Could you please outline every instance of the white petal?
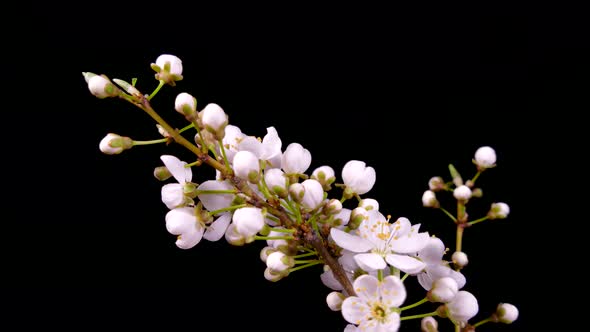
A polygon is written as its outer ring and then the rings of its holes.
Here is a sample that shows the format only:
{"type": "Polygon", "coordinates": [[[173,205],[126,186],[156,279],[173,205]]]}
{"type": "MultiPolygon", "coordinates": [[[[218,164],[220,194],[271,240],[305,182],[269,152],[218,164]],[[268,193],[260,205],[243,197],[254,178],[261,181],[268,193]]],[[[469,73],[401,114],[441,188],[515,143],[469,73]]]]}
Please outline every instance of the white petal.
{"type": "Polygon", "coordinates": [[[336,291],[343,290],[342,286],[337,280],[334,276],[332,271],[330,269],[329,271],[323,272],[320,276],[320,278],[323,284],[329,288],[336,291]]]}
{"type": "Polygon", "coordinates": [[[355,270],[359,267],[354,258],[356,254],[356,253],[346,250],[342,250],[342,255],[338,260],[340,264],[341,264],[345,271],[350,272],[354,271],[355,270]]]}
{"type": "Polygon", "coordinates": [[[361,237],[373,243],[375,247],[381,248],[385,246],[387,240],[390,236],[386,235],[390,233],[391,226],[383,215],[383,214],[378,211],[374,210],[366,211],[368,218],[362,221],[358,229],[361,237]],[[385,233],[385,237],[381,235],[385,233]]]}
{"type": "Polygon", "coordinates": [[[365,274],[360,276],[354,281],[353,286],[356,295],[364,301],[369,303],[378,300],[379,292],[379,283],[378,279],[374,276],[365,274]]]}
{"type": "Polygon", "coordinates": [[[161,198],[163,202],[169,209],[173,209],[180,205],[184,203],[185,197],[184,195],[183,184],[175,183],[171,183],[163,186],[161,190],[161,198]]]}
{"type": "Polygon", "coordinates": [[[465,286],[466,282],[466,280],[465,276],[461,273],[450,269],[450,272],[448,276],[452,278],[456,281],[457,284],[459,289],[461,289],[465,286]]]}
{"type": "Polygon", "coordinates": [[[281,154],[282,142],[278,134],[278,133],[274,127],[267,127],[267,133],[264,137],[262,143],[263,147],[263,151],[261,159],[266,160],[273,158],[281,154]]]}
{"type": "Polygon", "coordinates": [[[428,233],[424,231],[424,233],[413,234],[411,233],[407,235],[401,237],[396,240],[395,238],[390,242],[390,246],[392,250],[398,253],[415,253],[423,249],[429,242],[430,237],[428,233]]]}
{"type": "Polygon", "coordinates": [[[239,143],[238,148],[239,151],[248,151],[253,153],[256,157],[260,159],[263,154],[263,148],[262,143],[252,136],[247,136],[249,137],[246,137],[239,143]]]}
{"type": "Polygon", "coordinates": [[[366,253],[362,254],[358,254],[353,257],[360,268],[366,271],[372,271],[384,269],[387,265],[383,258],[379,255],[374,253],[366,253]]]}
{"type": "MultiPolygon", "coordinates": [[[[234,194],[202,194],[197,196],[201,202],[208,211],[212,211],[224,208],[229,207],[234,198],[234,194]]],[[[230,190],[234,189],[231,184],[225,181],[209,180],[199,185],[197,189],[200,190],[230,190]]]]}
{"type": "Polygon", "coordinates": [[[416,274],[423,270],[426,266],[426,264],[419,260],[410,256],[393,254],[387,254],[385,260],[391,265],[406,273],[412,274],[416,274]]]}
{"type": "Polygon", "coordinates": [[[177,235],[190,232],[192,228],[196,227],[197,221],[193,208],[183,207],[171,210],[167,213],[165,217],[166,225],[167,230],[172,234],[177,235]]]}
{"type": "Polygon", "coordinates": [[[405,301],[406,297],[406,291],[405,287],[403,283],[398,277],[390,275],[384,278],[380,286],[380,294],[382,302],[389,307],[398,307],[405,301]]]}
{"type": "Polygon", "coordinates": [[[342,314],[345,320],[351,323],[355,324],[359,324],[364,321],[368,319],[370,314],[370,308],[360,297],[352,296],[345,299],[342,305],[342,314]]]}
{"type": "Polygon", "coordinates": [[[423,261],[427,264],[439,264],[442,259],[445,250],[445,246],[441,239],[437,238],[431,237],[426,245],[423,249],[419,251],[418,255],[422,261],[423,261]]]}
{"type": "Polygon", "coordinates": [[[432,288],[433,280],[431,276],[428,272],[425,272],[418,274],[417,277],[419,284],[427,291],[431,289],[432,288]]]}
{"type": "Polygon", "coordinates": [[[412,227],[410,222],[407,218],[403,217],[400,217],[392,224],[393,234],[398,237],[404,236],[410,232],[412,227]]]}
{"type": "Polygon", "coordinates": [[[203,236],[206,240],[211,241],[217,241],[221,239],[225,233],[226,230],[230,223],[231,219],[231,213],[224,213],[215,220],[212,224],[208,226],[203,236]]]}
{"type": "Polygon", "coordinates": [[[375,246],[370,242],[357,236],[351,235],[341,230],[334,228],[330,229],[330,235],[336,244],[344,249],[359,253],[368,251],[375,246]]]}
{"type": "Polygon", "coordinates": [[[204,229],[203,227],[199,227],[199,228],[187,233],[183,233],[183,234],[178,236],[176,243],[177,246],[182,249],[189,249],[193,247],[200,242],[201,238],[203,237],[204,229]]]}
{"type": "Polygon", "coordinates": [[[179,183],[184,183],[192,181],[192,171],[190,167],[184,167],[188,164],[180,160],[177,157],[169,155],[162,155],[160,158],[166,167],[177,181],[179,183]]]}
{"type": "Polygon", "coordinates": [[[354,325],[350,324],[349,324],[345,327],[344,332],[356,332],[358,331],[358,327],[354,325]]]}

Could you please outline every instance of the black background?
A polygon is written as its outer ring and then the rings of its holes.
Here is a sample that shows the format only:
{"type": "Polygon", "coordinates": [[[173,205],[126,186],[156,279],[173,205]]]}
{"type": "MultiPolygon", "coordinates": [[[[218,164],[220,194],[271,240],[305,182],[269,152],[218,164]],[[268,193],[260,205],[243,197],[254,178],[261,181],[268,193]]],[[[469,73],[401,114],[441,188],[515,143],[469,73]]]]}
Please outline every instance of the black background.
{"type": "MultiPolygon", "coordinates": [[[[551,228],[569,175],[555,167],[577,161],[575,144],[583,140],[583,124],[571,118],[581,106],[572,100],[586,91],[588,47],[581,37],[582,23],[561,15],[543,16],[529,8],[440,12],[436,9],[369,9],[340,8],[324,11],[275,8],[272,16],[261,10],[247,16],[241,8],[174,11],[171,19],[166,10],[144,13],[133,7],[109,10],[123,15],[85,15],[92,10],[79,7],[81,15],[53,15],[41,8],[23,21],[33,32],[30,38],[13,38],[31,72],[14,93],[24,93],[18,108],[23,117],[11,135],[17,143],[7,147],[8,184],[10,196],[8,230],[3,233],[2,297],[11,303],[4,318],[17,318],[22,330],[42,326],[65,330],[110,329],[157,329],[293,331],[304,329],[338,331],[346,325],[340,314],[329,311],[324,300],[329,291],[319,279],[320,268],[302,270],[275,284],[263,279],[264,264],[257,258],[262,243],[233,248],[223,240],[213,243],[204,240],[191,250],[179,250],[165,228],[164,217],[167,210],[160,200],[161,184],[151,176],[161,154],[170,153],[190,161],[190,155],[177,146],[137,147],[118,156],[102,155],[97,144],[108,131],[142,140],[159,137],[151,118],[121,100],[97,100],[88,91],[81,72],[89,71],[127,80],[138,76],[138,87],[146,94],[157,85],[149,66],[161,53],[177,54],[183,61],[185,79],[175,88],[166,87],[153,101],[157,111],[178,128],[184,123],[173,109],[175,94],[186,91],[197,97],[199,109],[214,101],[229,114],[230,122],[249,134],[263,136],[267,126],[276,126],[285,148],[290,142],[299,142],[313,154],[311,169],[329,163],[338,173],[349,159],[363,160],[377,170],[377,184],[367,196],[379,200],[382,213],[407,217],[453,246],[454,225],[440,212],[422,208],[420,199],[431,175],[448,176],[447,165],[453,162],[467,179],[475,172],[470,160],[478,146],[489,145],[497,149],[498,166],[478,179],[485,196],[470,203],[473,219],[486,213],[490,202],[506,201],[512,209],[509,219],[483,223],[465,232],[464,247],[470,258],[465,289],[479,297],[481,319],[493,311],[499,301],[517,304],[522,316],[511,326],[486,324],[481,330],[524,331],[539,320],[538,284],[544,284],[543,270],[553,249],[544,245],[558,233],[551,228]]],[[[421,298],[420,288],[410,278],[407,304],[421,298]]],[[[212,177],[212,171],[203,167],[193,171],[198,182],[212,177]]],[[[406,323],[401,330],[417,330],[418,320],[406,323]]],[[[7,66],[12,77],[18,76],[16,68],[7,66]]]]}

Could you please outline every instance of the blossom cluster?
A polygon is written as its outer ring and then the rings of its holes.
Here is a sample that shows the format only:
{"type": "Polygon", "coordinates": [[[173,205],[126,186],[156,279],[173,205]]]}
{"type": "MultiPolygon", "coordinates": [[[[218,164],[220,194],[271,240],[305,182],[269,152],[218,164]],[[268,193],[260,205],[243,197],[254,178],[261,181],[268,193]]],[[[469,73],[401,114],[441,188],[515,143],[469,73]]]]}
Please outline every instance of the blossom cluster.
{"type": "Polygon", "coordinates": [[[326,303],[331,310],[340,311],[347,324],[344,331],[397,331],[405,319],[422,319],[422,331],[437,331],[439,323],[435,318],[448,319],[461,331],[471,331],[486,322],[512,323],[519,316],[515,305],[501,302],[490,316],[477,323],[470,322],[480,312],[476,295],[464,289],[468,281],[462,271],[468,264],[468,257],[461,247],[462,230],[486,220],[506,218],[511,210],[505,202],[493,202],[487,215],[471,221],[465,210],[469,201],[482,196],[482,190],[474,186],[477,178],[485,171],[496,166],[496,154],[493,148],[486,146],[479,148],[473,157],[477,175],[465,182],[453,165],[449,165],[452,181],[447,182],[440,176],[432,177],[422,197],[423,207],[440,209],[451,218],[457,228],[456,246],[450,260],[446,257],[447,247],[441,238],[424,230],[421,224],[402,216],[392,219],[375,199],[363,196],[371,191],[376,181],[376,169],[359,160],[349,160],[339,169],[326,164],[311,170],[312,153],[297,141],[284,145],[276,128],[268,126],[265,137],[260,138],[243,132],[236,124],[230,123],[228,115],[220,105],[210,103],[198,111],[196,97],[186,92],[178,93],[173,108],[188,121],[187,128],[174,129],[158,115],[149,102],[164,85],[175,86],[183,77],[182,61],[176,56],[163,54],[151,66],[160,85],[150,94],[142,94],[133,83],[87,72],[83,74],[91,93],[99,98],[118,97],[143,110],[157,122],[157,129],[162,138],[150,141],[139,141],[110,132],[98,145],[104,154],[119,154],[138,145],[176,142],[192,152],[196,161],[190,163],[170,154],[160,156],[161,165],[154,170],[154,176],[163,183],[161,190],[161,201],[169,210],[165,216],[166,230],[176,237],[176,246],[181,249],[191,249],[203,240],[212,241],[224,240],[235,247],[258,241],[265,243],[259,254],[266,267],[261,274],[272,283],[290,276],[297,271],[317,265],[323,266],[319,279],[327,288],[326,303]],[[424,299],[416,303],[404,305],[407,293],[405,284],[412,276],[424,288],[424,299]],[[193,182],[192,167],[211,166],[216,173],[202,183],[193,182]],[[456,216],[443,208],[437,198],[448,192],[457,202],[456,216]],[[427,302],[438,304],[436,311],[407,316],[405,311],[427,302]],[[184,133],[194,130],[188,139],[184,133]]]}

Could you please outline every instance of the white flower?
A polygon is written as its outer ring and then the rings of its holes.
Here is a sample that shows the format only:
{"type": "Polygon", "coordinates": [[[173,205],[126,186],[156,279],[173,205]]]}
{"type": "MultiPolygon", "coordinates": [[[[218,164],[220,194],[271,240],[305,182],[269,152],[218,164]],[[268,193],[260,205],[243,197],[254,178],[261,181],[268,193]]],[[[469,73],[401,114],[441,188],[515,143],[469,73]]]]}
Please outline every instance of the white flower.
{"type": "Polygon", "coordinates": [[[376,175],[375,171],[373,167],[367,167],[365,162],[355,160],[351,160],[345,164],[342,172],[342,176],[344,183],[351,191],[360,195],[364,194],[371,190],[376,180],[376,175]]]}
{"type": "Polygon", "coordinates": [[[444,277],[436,280],[434,282],[431,289],[427,292],[428,299],[432,302],[438,302],[445,303],[449,302],[454,299],[459,290],[457,283],[453,278],[448,277],[444,277]]]}
{"type": "Polygon", "coordinates": [[[281,273],[295,265],[294,264],[294,259],[291,257],[286,255],[280,251],[276,251],[268,255],[266,262],[267,267],[269,268],[272,273],[276,274],[281,273]]]}
{"type": "Polygon", "coordinates": [[[285,172],[287,174],[302,174],[308,169],[311,164],[311,156],[310,152],[298,143],[292,143],[287,146],[285,151],[282,155],[281,167],[285,172]]]}
{"type": "Polygon", "coordinates": [[[469,187],[465,185],[461,185],[454,189],[453,196],[458,200],[466,201],[466,200],[470,199],[472,195],[472,191],[469,187]]]}
{"type": "Polygon", "coordinates": [[[201,112],[202,120],[203,124],[208,131],[218,136],[218,138],[223,138],[224,134],[224,130],[228,123],[228,117],[227,115],[220,106],[214,103],[209,103],[201,112]]]}
{"type": "Polygon", "coordinates": [[[448,315],[451,320],[462,325],[469,321],[468,320],[472,318],[477,314],[479,309],[477,299],[470,293],[466,291],[459,291],[451,302],[447,303],[446,306],[448,311],[448,315]]]}
{"type": "Polygon", "coordinates": [[[233,165],[235,175],[242,179],[247,180],[252,183],[258,183],[260,179],[260,165],[259,161],[257,157],[254,153],[247,151],[240,151],[234,156],[233,165]]]}
{"type": "Polygon", "coordinates": [[[264,179],[266,184],[270,191],[276,194],[282,198],[286,198],[288,195],[288,186],[289,182],[287,178],[282,170],[277,168],[271,168],[264,171],[264,179]]]}
{"type": "Polygon", "coordinates": [[[423,195],[422,198],[422,202],[424,207],[432,207],[434,208],[439,206],[439,203],[436,197],[434,192],[430,190],[426,190],[423,195]]]}
{"type": "Polygon", "coordinates": [[[184,167],[188,164],[171,155],[162,155],[160,158],[166,167],[178,183],[163,185],[161,192],[161,198],[165,205],[170,209],[177,207],[185,202],[185,185],[192,180],[192,171],[190,167],[184,167]]]}
{"type": "Polygon", "coordinates": [[[494,149],[488,146],[483,146],[478,149],[475,154],[475,163],[481,168],[490,168],[495,166],[496,158],[496,154],[494,149]]]}
{"type": "Polygon", "coordinates": [[[225,128],[225,134],[222,141],[229,163],[233,163],[233,159],[235,155],[239,150],[238,148],[240,143],[246,136],[246,135],[242,133],[240,128],[236,126],[228,124],[225,128]]]}
{"type": "Polygon", "coordinates": [[[327,295],[326,300],[328,307],[333,311],[340,311],[342,308],[342,304],[345,298],[343,294],[339,292],[335,291],[331,292],[327,295]]]}
{"type": "MultiPolygon", "coordinates": [[[[232,194],[212,194],[202,193],[197,196],[204,206],[208,211],[213,211],[229,207],[232,203],[235,196],[232,194]]],[[[197,187],[197,191],[229,190],[233,190],[234,189],[232,185],[225,181],[209,180],[204,182],[197,187]]]]}
{"type": "Polygon", "coordinates": [[[119,90],[114,84],[104,77],[99,75],[90,76],[87,80],[88,86],[91,93],[98,98],[102,99],[104,98],[117,96],[119,90]]]}
{"type": "Polygon", "coordinates": [[[246,238],[251,237],[257,234],[264,226],[264,218],[262,214],[262,210],[260,208],[252,207],[246,207],[235,210],[233,217],[233,224],[235,224],[237,232],[246,238]]]}
{"type": "Polygon", "coordinates": [[[506,219],[510,212],[510,210],[509,206],[505,203],[501,202],[497,203],[493,203],[490,210],[487,216],[491,219],[506,219]]]}
{"type": "Polygon", "coordinates": [[[518,318],[519,312],[516,306],[513,305],[508,303],[500,303],[497,308],[496,310],[496,314],[498,317],[499,321],[506,324],[510,324],[516,320],[518,318]]]}
{"type": "Polygon", "coordinates": [[[169,232],[174,235],[178,235],[176,243],[177,246],[182,249],[190,249],[200,242],[205,230],[205,226],[203,222],[197,219],[194,208],[184,207],[173,209],[167,213],[165,218],[166,222],[166,227],[169,232]]]}
{"type": "Polygon", "coordinates": [[[445,253],[445,246],[439,238],[431,237],[428,241],[427,245],[419,251],[416,256],[427,265],[426,266],[422,273],[418,274],[417,277],[419,283],[427,291],[431,289],[434,281],[441,278],[449,277],[455,280],[459,289],[463,288],[466,282],[465,277],[460,273],[450,268],[448,262],[443,260],[443,257],[445,253]]]}
{"type": "Polygon", "coordinates": [[[243,151],[249,151],[255,154],[260,160],[264,160],[269,162],[268,168],[281,168],[281,160],[282,154],[281,150],[282,146],[282,142],[275,128],[273,127],[267,127],[267,133],[263,138],[261,143],[256,137],[250,136],[244,137],[239,143],[238,150],[243,151]]]}
{"type": "Polygon", "coordinates": [[[453,263],[457,266],[462,268],[466,266],[468,263],[468,257],[464,252],[460,251],[457,251],[453,253],[451,257],[453,263]]]}
{"type": "Polygon", "coordinates": [[[175,100],[175,110],[179,113],[185,116],[190,116],[196,114],[197,104],[196,99],[191,95],[187,93],[183,92],[183,93],[178,94],[175,100]]]}
{"type": "Polygon", "coordinates": [[[406,291],[404,286],[400,279],[394,276],[387,276],[380,282],[376,277],[369,275],[362,275],[355,280],[353,284],[357,296],[352,296],[345,299],[342,305],[342,315],[348,322],[357,325],[361,330],[366,332],[397,331],[400,325],[400,318],[399,314],[395,309],[403,303],[406,297],[406,291]]]}
{"type": "Polygon", "coordinates": [[[317,180],[309,179],[302,182],[301,184],[304,188],[304,194],[302,199],[301,204],[308,209],[312,210],[318,207],[323,201],[323,196],[324,192],[321,184],[317,180]]]}
{"type": "Polygon", "coordinates": [[[368,211],[371,210],[379,211],[379,204],[377,200],[368,198],[364,198],[366,199],[362,199],[359,204],[359,207],[362,207],[368,211]]]}
{"type": "Polygon", "coordinates": [[[400,218],[393,224],[389,223],[380,212],[371,210],[367,212],[368,216],[354,232],[355,236],[336,228],[331,228],[332,239],[342,248],[358,253],[355,257],[357,264],[365,271],[383,270],[388,264],[410,274],[416,274],[422,271],[427,265],[420,260],[407,254],[418,252],[426,246],[429,240],[428,232],[419,233],[419,224],[412,226],[407,218],[400,218]]]}
{"type": "Polygon", "coordinates": [[[421,328],[422,332],[438,332],[438,323],[435,318],[431,316],[428,316],[421,319],[421,328]]]}
{"type": "Polygon", "coordinates": [[[133,145],[133,141],[128,137],[124,137],[113,133],[109,133],[100,141],[99,145],[99,149],[104,153],[110,155],[119,154],[126,149],[130,149],[133,145]]]}
{"type": "Polygon", "coordinates": [[[156,60],[156,65],[163,69],[165,68],[167,63],[171,64],[170,65],[170,68],[169,73],[175,75],[182,75],[183,70],[182,61],[177,57],[173,55],[167,54],[161,54],[156,60]]]}

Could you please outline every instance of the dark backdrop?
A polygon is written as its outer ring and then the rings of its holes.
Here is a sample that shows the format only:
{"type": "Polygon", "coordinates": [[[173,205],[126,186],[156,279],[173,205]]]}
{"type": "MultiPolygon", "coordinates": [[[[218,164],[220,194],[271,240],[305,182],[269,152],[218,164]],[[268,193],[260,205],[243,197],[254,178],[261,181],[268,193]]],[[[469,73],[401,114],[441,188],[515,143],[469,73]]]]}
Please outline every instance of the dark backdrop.
{"type": "MultiPolygon", "coordinates": [[[[499,301],[517,304],[522,316],[511,326],[486,324],[482,330],[525,331],[539,314],[533,302],[539,281],[540,256],[551,251],[542,246],[550,234],[552,191],[561,189],[558,180],[550,190],[546,176],[565,177],[565,173],[550,174],[548,162],[566,163],[574,146],[558,144],[555,137],[574,141],[580,138],[579,122],[571,121],[566,100],[551,94],[557,91],[574,94],[582,87],[571,83],[589,70],[582,57],[588,50],[573,37],[563,40],[552,28],[554,23],[521,12],[478,12],[471,15],[442,16],[431,13],[406,17],[402,12],[373,16],[360,13],[350,17],[323,14],[258,16],[248,20],[237,11],[202,12],[173,24],[154,13],[125,21],[123,17],[50,16],[39,11],[31,17],[36,42],[22,45],[31,68],[38,92],[31,94],[31,85],[21,85],[18,92],[26,92],[21,129],[36,131],[32,136],[12,135],[29,148],[26,159],[11,153],[21,170],[7,173],[15,200],[8,211],[13,213],[5,241],[2,297],[12,303],[6,317],[16,317],[24,331],[36,326],[55,327],[63,330],[110,329],[156,329],[298,331],[303,329],[337,331],[346,325],[340,314],[329,311],[324,300],[329,291],[319,280],[320,267],[302,270],[275,284],[263,279],[264,264],[258,259],[260,242],[241,247],[203,241],[190,251],[179,250],[165,228],[164,217],[167,210],[160,200],[160,185],[151,174],[162,153],[171,153],[188,160],[191,156],[177,146],[136,147],[117,156],[102,155],[97,143],[110,131],[140,140],[157,138],[154,122],[139,110],[120,100],[98,100],[89,93],[80,72],[89,71],[123,79],[139,78],[138,86],[147,94],[157,85],[149,65],[162,53],[172,53],[183,59],[185,79],[175,88],[165,87],[153,102],[157,110],[176,127],[184,124],[172,107],[178,92],[189,92],[197,98],[199,109],[214,101],[228,113],[230,121],[248,134],[263,136],[267,126],[276,126],[285,146],[297,141],[312,152],[312,169],[327,163],[339,173],[348,159],[364,160],[377,170],[377,184],[367,196],[379,200],[382,212],[396,217],[405,216],[453,246],[454,227],[442,213],[422,208],[420,197],[432,175],[448,176],[447,165],[453,162],[467,179],[473,174],[472,156],[478,146],[491,145],[498,153],[498,167],[484,174],[479,181],[485,197],[473,201],[472,217],[482,216],[492,201],[506,201],[512,209],[509,219],[483,223],[465,232],[464,247],[471,261],[465,272],[469,280],[465,288],[479,297],[481,319],[493,311],[499,301]],[[577,57],[564,56],[573,49],[577,57]]],[[[410,279],[407,305],[421,297],[415,281],[410,279]]],[[[212,176],[205,167],[193,170],[200,182],[212,176]]],[[[135,12],[122,10],[128,19],[135,12]]],[[[416,330],[418,321],[406,324],[416,330]]]]}

